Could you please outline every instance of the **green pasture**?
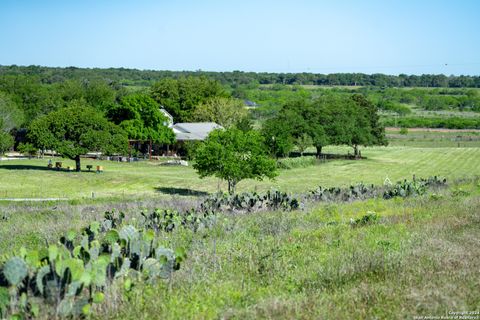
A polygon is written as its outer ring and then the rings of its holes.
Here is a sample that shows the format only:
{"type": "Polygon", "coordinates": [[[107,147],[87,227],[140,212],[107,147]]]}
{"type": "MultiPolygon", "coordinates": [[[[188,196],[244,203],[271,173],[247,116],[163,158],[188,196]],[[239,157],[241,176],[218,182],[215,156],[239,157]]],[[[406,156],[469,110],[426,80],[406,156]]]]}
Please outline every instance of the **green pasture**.
{"type": "MultiPolygon", "coordinates": [[[[71,199],[94,198],[135,198],[168,196],[201,195],[219,190],[226,190],[226,184],[215,178],[200,179],[192,167],[164,166],[157,162],[146,161],[131,163],[124,163],[86,159],[82,159],[82,167],[101,165],[106,169],[103,173],[58,171],[47,168],[48,159],[0,161],[0,198],[66,198],[71,199]]],[[[405,178],[410,179],[414,173],[418,177],[438,175],[454,179],[480,174],[480,148],[456,148],[374,147],[376,148],[362,148],[362,155],[367,159],[359,160],[333,160],[319,163],[314,166],[279,171],[279,176],[274,180],[257,181],[247,180],[239,182],[239,191],[263,191],[272,188],[294,193],[307,191],[318,186],[340,186],[360,182],[382,184],[387,177],[393,181],[405,178]]],[[[346,153],[352,149],[345,147],[325,148],[326,153],[346,153]]],[[[65,166],[73,166],[73,161],[63,160],[65,166]]]]}
{"type": "Polygon", "coordinates": [[[387,137],[390,146],[418,147],[423,148],[476,148],[480,147],[480,132],[462,132],[448,131],[444,132],[426,131],[414,131],[406,129],[408,130],[407,134],[400,134],[398,130],[394,131],[387,131],[387,137]]]}

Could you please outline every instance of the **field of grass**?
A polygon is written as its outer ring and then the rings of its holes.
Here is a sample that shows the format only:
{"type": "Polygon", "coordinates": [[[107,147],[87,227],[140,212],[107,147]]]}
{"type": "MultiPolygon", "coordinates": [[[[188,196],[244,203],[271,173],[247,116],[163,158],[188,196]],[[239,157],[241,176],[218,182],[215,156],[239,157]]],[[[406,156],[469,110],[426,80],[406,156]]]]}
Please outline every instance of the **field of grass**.
{"type": "Polygon", "coordinates": [[[303,213],[275,213],[259,216],[231,217],[205,240],[191,239],[191,258],[174,280],[171,292],[163,282],[151,288],[142,288],[124,308],[117,309],[109,318],[133,319],[140,314],[147,318],[160,314],[163,318],[180,319],[362,319],[401,319],[415,316],[444,315],[446,311],[477,310],[480,306],[478,281],[480,274],[480,258],[474,254],[480,234],[479,198],[450,201],[370,201],[348,205],[331,205],[303,213]],[[355,228],[350,227],[348,219],[362,216],[369,209],[381,214],[381,222],[370,226],[355,228]]]}
{"type": "MultiPolygon", "coordinates": [[[[137,279],[132,290],[125,291],[121,281],[106,288],[104,301],[92,307],[91,319],[411,319],[416,316],[439,317],[451,312],[480,310],[480,257],[477,253],[480,236],[480,148],[451,145],[457,137],[478,137],[477,133],[451,132],[422,132],[411,130],[405,136],[389,130],[390,147],[362,148],[363,160],[332,160],[301,168],[281,169],[275,181],[241,181],[239,191],[262,191],[274,188],[293,193],[304,193],[319,186],[344,186],[359,182],[382,184],[387,177],[393,181],[411,177],[446,176],[449,182],[448,189],[429,190],[424,196],[386,200],[379,198],[353,202],[305,203],[300,210],[288,212],[281,211],[244,214],[216,213],[215,225],[195,231],[179,226],[171,232],[159,231],[158,237],[167,248],[186,248],[187,258],[169,281],[143,282],[137,279]],[[372,212],[379,218],[364,224],[351,224],[372,212]]],[[[69,230],[79,231],[94,221],[99,221],[105,211],[115,209],[126,213],[128,223],[139,221],[141,211],[162,208],[190,209],[198,197],[227,187],[216,178],[200,179],[192,167],[161,166],[159,162],[124,163],[82,159],[82,165],[104,165],[104,173],[47,170],[48,159],[0,161],[0,198],[68,198],[72,201],[26,202],[0,201],[0,260],[18,254],[20,248],[36,249],[55,242],[69,230]]],[[[349,147],[327,147],[325,153],[352,153],[349,147]]],[[[53,305],[45,304],[51,315],[39,316],[44,319],[55,313],[53,305]]],[[[63,160],[65,166],[73,166],[73,161],[63,160]]]]}
{"type": "Polygon", "coordinates": [[[476,148],[480,147],[480,132],[469,132],[467,131],[461,132],[445,130],[441,131],[417,130],[408,129],[407,134],[400,134],[398,129],[396,130],[387,130],[387,137],[390,146],[418,147],[423,148],[466,148],[476,148]]]}
{"type": "MultiPolygon", "coordinates": [[[[123,199],[177,195],[199,195],[226,189],[225,183],[215,178],[200,179],[192,167],[182,167],[162,166],[155,162],[122,163],[82,159],[83,168],[88,164],[96,165],[101,164],[106,168],[104,173],[83,172],[79,173],[50,170],[46,168],[48,160],[43,159],[0,161],[0,198],[64,198],[73,199],[92,198],[92,193],[95,198],[118,198],[123,199]]],[[[239,191],[262,191],[274,188],[288,192],[304,192],[319,186],[340,186],[360,182],[382,184],[387,177],[393,181],[410,177],[414,174],[419,177],[427,177],[433,175],[440,175],[453,179],[480,174],[480,167],[477,162],[480,157],[480,148],[430,148],[396,147],[362,148],[362,155],[368,159],[362,160],[338,160],[330,161],[314,166],[279,171],[279,176],[273,181],[241,181],[238,187],[239,191]]],[[[346,153],[351,150],[347,147],[326,148],[325,152],[337,152],[346,153]]],[[[73,161],[64,160],[64,166],[73,166],[73,161]]]]}
{"type": "MultiPolygon", "coordinates": [[[[476,254],[480,235],[480,187],[478,180],[456,185],[434,197],[430,195],[416,198],[386,200],[374,199],[347,204],[333,203],[314,206],[303,211],[266,213],[243,215],[221,214],[214,228],[195,232],[181,228],[163,235],[168,246],[188,248],[188,258],[170,282],[138,283],[131,292],[124,292],[120,287],[107,292],[105,302],[93,308],[93,318],[104,319],[411,319],[415,316],[441,316],[450,311],[474,311],[480,309],[480,256],[476,254]],[[376,213],[380,219],[366,225],[352,226],[350,221],[361,217],[370,211],[376,213]],[[462,193],[454,192],[462,188],[462,193]]],[[[101,214],[103,206],[38,204],[34,206],[11,206],[9,217],[0,221],[3,254],[23,246],[34,248],[68,230],[81,228],[101,214]]],[[[130,219],[138,215],[138,207],[125,208],[130,219]]]]}

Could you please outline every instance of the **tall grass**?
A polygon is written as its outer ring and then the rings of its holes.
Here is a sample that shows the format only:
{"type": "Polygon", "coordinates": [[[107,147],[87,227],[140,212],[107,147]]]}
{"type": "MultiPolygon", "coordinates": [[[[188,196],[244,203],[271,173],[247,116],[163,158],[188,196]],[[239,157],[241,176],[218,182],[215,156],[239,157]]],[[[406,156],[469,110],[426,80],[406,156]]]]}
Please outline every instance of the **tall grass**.
{"type": "Polygon", "coordinates": [[[283,169],[304,168],[311,166],[312,166],[318,163],[318,159],[314,156],[300,156],[302,157],[286,158],[277,160],[277,164],[278,168],[283,169]]]}
{"type": "Polygon", "coordinates": [[[115,318],[134,319],[138,315],[176,319],[376,319],[412,318],[416,316],[441,316],[447,310],[478,310],[480,289],[471,282],[480,276],[480,256],[473,254],[480,233],[479,196],[473,197],[452,197],[446,193],[443,198],[427,197],[404,200],[371,200],[349,204],[332,204],[313,208],[305,212],[274,212],[260,215],[232,216],[220,220],[218,226],[207,233],[190,237],[183,233],[173,235],[170,241],[177,244],[190,242],[190,257],[181,271],[175,275],[171,290],[163,283],[142,286],[113,313],[101,314],[99,318],[115,318]],[[352,227],[349,219],[359,219],[369,211],[375,211],[380,218],[371,224],[352,227]]]}
{"type": "MultiPolygon", "coordinates": [[[[238,215],[220,214],[213,228],[196,231],[179,228],[162,236],[169,247],[188,247],[188,258],[170,282],[140,283],[128,294],[120,288],[107,293],[107,302],[96,308],[94,317],[101,319],[295,319],[371,319],[412,318],[416,316],[441,316],[448,310],[477,310],[480,306],[480,290],[475,281],[480,278],[480,256],[476,255],[480,233],[480,186],[477,181],[469,181],[450,189],[422,197],[389,200],[373,199],[346,204],[334,203],[310,206],[302,211],[238,215]],[[359,221],[373,211],[378,218],[364,224],[350,222],[359,221]]],[[[52,238],[51,233],[59,233],[81,225],[101,214],[108,204],[103,203],[98,205],[56,206],[38,205],[38,209],[18,206],[9,208],[8,218],[0,222],[2,249],[12,250],[21,246],[30,233],[36,236],[31,245],[52,238]]],[[[142,206],[162,205],[146,202],[142,204],[118,204],[133,220],[142,206]]]]}

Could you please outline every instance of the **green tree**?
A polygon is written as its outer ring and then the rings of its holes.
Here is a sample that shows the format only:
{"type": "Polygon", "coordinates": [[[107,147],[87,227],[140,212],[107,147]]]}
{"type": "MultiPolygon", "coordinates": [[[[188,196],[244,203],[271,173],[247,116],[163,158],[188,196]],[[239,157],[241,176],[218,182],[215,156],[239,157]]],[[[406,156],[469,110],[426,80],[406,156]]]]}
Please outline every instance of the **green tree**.
{"type": "Polygon", "coordinates": [[[307,134],[312,140],[312,144],[317,148],[317,154],[321,153],[322,147],[329,143],[329,137],[324,127],[328,124],[328,120],[324,111],[325,106],[313,104],[304,99],[300,99],[286,104],[275,118],[266,123],[266,130],[272,132],[271,135],[279,138],[280,145],[275,145],[275,147],[291,147],[291,142],[296,141],[307,134]],[[286,136],[290,136],[289,140],[286,136]]]}
{"type": "Polygon", "coordinates": [[[306,149],[313,145],[313,139],[308,134],[304,133],[304,134],[297,138],[296,141],[296,145],[302,157],[306,149]]]}
{"type": "Polygon", "coordinates": [[[0,117],[0,155],[2,155],[13,146],[14,141],[12,136],[10,135],[8,131],[6,131],[3,124],[3,121],[0,117]]]}
{"type": "Polygon", "coordinates": [[[322,148],[330,143],[331,139],[326,130],[326,126],[330,125],[329,121],[331,121],[324,107],[318,107],[314,104],[310,103],[311,104],[303,104],[301,108],[296,112],[300,112],[303,120],[305,121],[304,128],[301,132],[297,132],[297,140],[306,135],[312,138],[312,145],[316,148],[317,152],[317,156],[321,156],[322,148]]]}
{"type": "Polygon", "coordinates": [[[291,129],[288,125],[284,120],[277,117],[265,121],[262,127],[261,132],[264,139],[265,145],[270,154],[277,158],[287,156],[292,149],[294,145],[293,140],[294,140],[291,133],[291,129]]]}
{"type": "Polygon", "coordinates": [[[352,113],[355,117],[355,124],[352,136],[351,144],[353,147],[355,156],[359,156],[358,145],[370,146],[375,145],[387,145],[388,143],[386,138],[384,126],[380,122],[377,107],[367,99],[364,95],[358,94],[354,94],[351,98],[354,102],[354,110],[352,113]]]}
{"type": "Polygon", "coordinates": [[[235,123],[235,127],[240,130],[244,132],[250,131],[253,130],[253,122],[250,116],[248,116],[241,119],[235,123]]]}
{"type": "Polygon", "coordinates": [[[274,178],[277,174],[275,160],[270,158],[266,152],[261,135],[255,131],[244,132],[235,128],[223,130],[214,130],[198,148],[195,154],[195,163],[193,166],[197,171],[201,178],[208,176],[215,176],[228,182],[228,192],[231,194],[235,193],[235,189],[238,182],[244,179],[255,179],[262,180],[265,178],[274,178]]]}
{"type": "Polygon", "coordinates": [[[115,103],[115,101],[117,94],[113,88],[104,81],[100,81],[90,81],[84,84],[85,98],[88,104],[95,107],[95,108],[103,111],[109,106],[115,103]]]}
{"type": "Polygon", "coordinates": [[[236,99],[221,97],[213,97],[195,107],[192,114],[192,118],[194,121],[207,122],[215,122],[226,128],[230,128],[240,123],[243,119],[248,117],[248,111],[244,106],[243,101],[236,99]]]}
{"type": "Polygon", "coordinates": [[[9,133],[2,131],[0,131],[0,155],[2,155],[12,147],[14,142],[13,138],[9,133]]]}
{"type": "Polygon", "coordinates": [[[55,101],[55,94],[53,94],[52,89],[43,85],[38,77],[34,76],[28,76],[10,75],[8,76],[0,77],[0,90],[10,95],[11,100],[15,103],[22,112],[25,118],[24,120],[28,123],[40,115],[45,114],[56,109],[58,105],[55,101]]]}
{"type": "Polygon", "coordinates": [[[306,135],[310,137],[312,144],[317,150],[317,156],[321,155],[323,147],[330,144],[337,145],[349,145],[353,147],[355,156],[359,155],[359,146],[384,145],[386,141],[384,128],[380,123],[376,107],[362,95],[342,95],[334,92],[325,94],[312,101],[303,99],[290,102],[284,105],[274,119],[267,120],[264,124],[262,131],[270,150],[277,156],[288,153],[292,141],[302,141],[306,135]],[[274,137],[270,141],[268,137],[274,137]]]}
{"type": "Polygon", "coordinates": [[[91,81],[87,80],[80,81],[76,80],[68,80],[53,86],[54,92],[62,105],[67,105],[73,101],[80,101],[85,102],[90,105],[99,110],[104,110],[115,103],[117,95],[121,90],[115,90],[104,81],[96,80],[91,81]]]}
{"type": "Polygon", "coordinates": [[[100,113],[91,107],[85,106],[81,107],[77,106],[70,106],[48,114],[37,119],[30,125],[27,137],[33,145],[41,149],[51,149],[76,162],[76,171],[81,171],[80,156],[90,151],[102,152],[107,155],[126,152],[128,144],[127,137],[124,131],[114,124],[110,122],[100,113]]]}
{"type": "Polygon", "coordinates": [[[175,122],[187,122],[192,120],[192,114],[195,107],[205,102],[209,99],[215,97],[228,97],[228,93],[224,89],[218,81],[212,80],[205,77],[183,77],[176,79],[167,78],[155,83],[151,88],[150,92],[151,96],[173,116],[175,122]]]}
{"type": "Polygon", "coordinates": [[[23,124],[24,120],[24,115],[22,111],[13,100],[11,96],[0,91],[0,119],[3,124],[3,130],[9,132],[14,128],[18,128],[23,124]]]}
{"type": "Polygon", "coordinates": [[[68,80],[58,83],[53,86],[54,90],[60,101],[64,104],[75,100],[79,101],[82,100],[86,101],[85,96],[84,87],[80,81],[74,80],[68,80]]]}
{"type": "Polygon", "coordinates": [[[107,111],[107,117],[116,124],[124,129],[130,139],[145,140],[151,140],[156,143],[173,143],[175,140],[175,136],[171,128],[167,127],[167,119],[161,111],[157,102],[147,95],[139,93],[135,93],[123,97],[119,104],[112,105],[107,111]]]}

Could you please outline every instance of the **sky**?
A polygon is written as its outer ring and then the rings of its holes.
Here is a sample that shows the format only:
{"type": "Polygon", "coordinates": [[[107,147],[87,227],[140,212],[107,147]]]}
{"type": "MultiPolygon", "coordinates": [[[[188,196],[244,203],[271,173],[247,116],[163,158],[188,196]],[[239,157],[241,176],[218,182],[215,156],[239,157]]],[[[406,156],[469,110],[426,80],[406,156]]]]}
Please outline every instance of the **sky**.
{"type": "Polygon", "coordinates": [[[93,67],[105,68],[116,67],[158,70],[252,71],[259,72],[304,72],[323,73],[350,72],[400,74],[413,74],[480,75],[480,1],[474,0],[441,1],[415,0],[289,0],[234,0],[170,0],[0,0],[0,65],[25,65],[93,67]]]}

